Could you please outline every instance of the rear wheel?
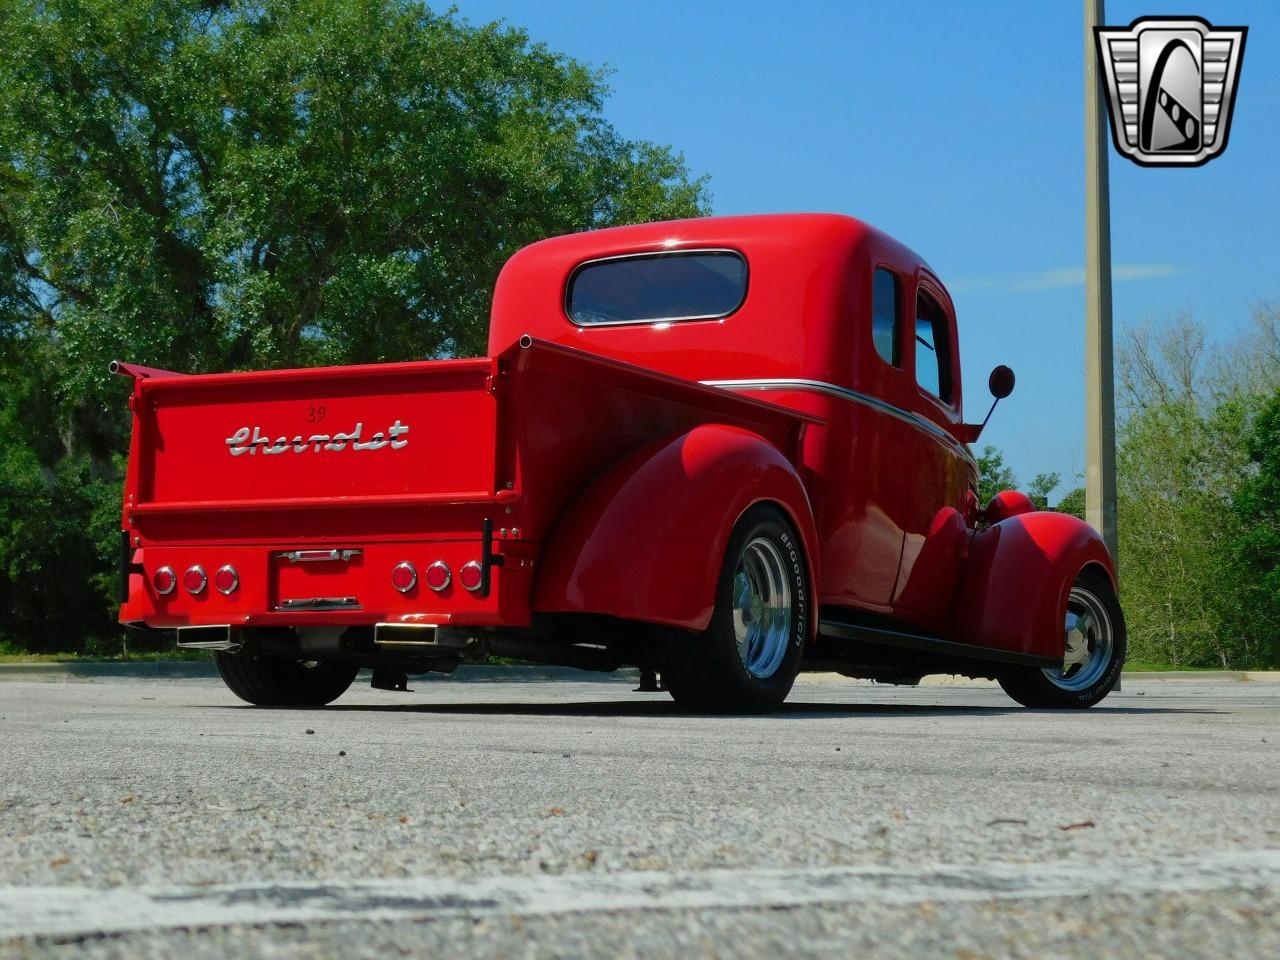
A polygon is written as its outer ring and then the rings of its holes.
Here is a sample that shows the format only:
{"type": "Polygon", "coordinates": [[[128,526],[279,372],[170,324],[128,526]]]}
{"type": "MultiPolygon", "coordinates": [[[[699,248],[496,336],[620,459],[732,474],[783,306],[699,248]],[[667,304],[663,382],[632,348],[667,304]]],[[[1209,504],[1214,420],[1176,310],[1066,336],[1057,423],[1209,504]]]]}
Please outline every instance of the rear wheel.
{"type": "Polygon", "coordinates": [[[353,682],[359,670],[357,665],[314,662],[272,657],[259,657],[216,651],[213,657],[223,682],[240,699],[258,706],[281,706],[314,707],[326,705],[341,696],[353,682]]]}
{"type": "Polygon", "coordinates": [[[1015,668],[1000,678],[1001,687],[1015,700],[1027,707],[1040,708],[1087,708],[1101,701],[1115,686],[1123,666],[1127,649],[1126,629],[1123,615],[1109,578],[1098,570],[1085,569],[1078,577],[1070,592],[1064,624],[1064,662],[1060,668],[1015,668]]]}
{"type": "Polygon", "coordinates": [[[786,698],[798,672],[808,624],[811,589],[800,540],[782,511],[766,504],[749,510],[731,534],[717,586],[716,602],[711,622],[703,632],[665,631],[658,647],[663,684],[680,706],[691,710],[713,712],[762,712],[778,708],[786,698]]]}

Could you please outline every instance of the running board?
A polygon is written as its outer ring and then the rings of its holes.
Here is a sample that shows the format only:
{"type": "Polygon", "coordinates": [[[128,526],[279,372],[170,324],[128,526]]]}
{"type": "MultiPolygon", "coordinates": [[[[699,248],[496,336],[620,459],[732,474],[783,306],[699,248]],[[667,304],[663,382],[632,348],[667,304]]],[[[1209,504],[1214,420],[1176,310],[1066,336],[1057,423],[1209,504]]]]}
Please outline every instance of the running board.
{"type": "Polygon", "coordinates": [[[1061,659],[979,646],[951,641],[928,635],[822,619],[819,624],[819,634],[833,638],[855,640],[879,645],[899,647],[963,659],[990,661],[1045,668],[1062,668],[1061,659]]]}

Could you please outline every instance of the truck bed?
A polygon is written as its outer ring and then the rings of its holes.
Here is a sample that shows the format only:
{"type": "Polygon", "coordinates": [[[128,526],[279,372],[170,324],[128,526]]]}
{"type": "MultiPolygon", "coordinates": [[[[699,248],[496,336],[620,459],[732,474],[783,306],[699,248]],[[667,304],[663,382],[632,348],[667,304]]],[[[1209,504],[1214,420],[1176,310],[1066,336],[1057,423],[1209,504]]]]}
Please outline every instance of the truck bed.
{"type": "Polygon", "coordinates": [[[124,514],[128,590],[120,619],[160,626],[220,623],[369,623],[382,620],[528,624],[536,551],[570,498],[604,468],[642,445],[710,421],[754,430],[796,460],[808,414],[527,337],[496,358],[189,376],[135,371],[134,424],[124,514]],[[483,597],[457,589],[397,593],[386,576],[395,563],[408,558],[420,569],[439,556],[453,568],[491,553],[498,558],[483,597]],[[234,595],[156,594],[149,577],[162,564],[181,572],[194,562],[211,571],[233,562],[242,582],[234,595]],[[303,565],[280,559],[324,548],[346,553],[347,559],[303,565]],[[344,607],[308,610],[294,604],[308,598],[355,600],[344,607]],[[486,523],[494,530],[492,544],[480,543],[486,523]]]}

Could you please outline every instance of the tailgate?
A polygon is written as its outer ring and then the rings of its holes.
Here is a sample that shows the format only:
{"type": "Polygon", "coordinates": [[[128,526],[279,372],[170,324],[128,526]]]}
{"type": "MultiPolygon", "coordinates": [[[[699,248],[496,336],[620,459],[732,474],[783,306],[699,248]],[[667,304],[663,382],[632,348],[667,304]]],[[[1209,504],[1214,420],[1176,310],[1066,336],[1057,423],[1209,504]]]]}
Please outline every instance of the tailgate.
{"type": "Polygon", "coordinates": [[[138,455],[133,513],[242,509],[413,502],[467,501],[493,497],[496,448],[496,401],[489,388],[492,366],[489,360],[461,360],[151,379],[139,381],[135,403],[138,455]]]}

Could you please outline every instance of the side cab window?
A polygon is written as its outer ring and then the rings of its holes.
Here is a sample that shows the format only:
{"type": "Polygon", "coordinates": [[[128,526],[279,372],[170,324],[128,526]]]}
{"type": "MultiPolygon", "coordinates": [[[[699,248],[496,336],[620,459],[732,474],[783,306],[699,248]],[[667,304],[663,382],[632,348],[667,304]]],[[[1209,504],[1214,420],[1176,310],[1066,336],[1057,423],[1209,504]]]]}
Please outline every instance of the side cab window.
{"type": "Polygon", "coordinates": [[[901,283],[893,272],[884,268],[876,268],[873,273],[872,284],[872,304],[871,325],[873,342],[877,353],[885,362],[895,367],[901,366],[901,349],[898,322],[901,283]]]}
{"type": "Polygon", "coordinates": [[[952,346],[947,315],[940,305],[926,291],[920,290],[917,294],[915,330],[915,370],[917,382],[921,388],[947,404],[953,403],[952,364],[952,346]]]}

